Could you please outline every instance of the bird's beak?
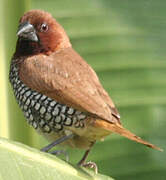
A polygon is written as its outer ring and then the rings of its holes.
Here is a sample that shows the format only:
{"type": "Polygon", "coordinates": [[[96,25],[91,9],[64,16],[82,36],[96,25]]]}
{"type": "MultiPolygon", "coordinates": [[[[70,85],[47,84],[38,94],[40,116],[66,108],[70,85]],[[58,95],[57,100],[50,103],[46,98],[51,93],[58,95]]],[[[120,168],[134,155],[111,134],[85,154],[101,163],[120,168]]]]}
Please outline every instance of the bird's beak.
{"type": "Polygon", "coordinates": [[[35,30],[34,26],[28,22],[23,22],[25,23],[21,23],[18,28],[17,35],[17,36],[22,38],[25,39],[33,41],[38,42],[38,37],[35,30]]]}

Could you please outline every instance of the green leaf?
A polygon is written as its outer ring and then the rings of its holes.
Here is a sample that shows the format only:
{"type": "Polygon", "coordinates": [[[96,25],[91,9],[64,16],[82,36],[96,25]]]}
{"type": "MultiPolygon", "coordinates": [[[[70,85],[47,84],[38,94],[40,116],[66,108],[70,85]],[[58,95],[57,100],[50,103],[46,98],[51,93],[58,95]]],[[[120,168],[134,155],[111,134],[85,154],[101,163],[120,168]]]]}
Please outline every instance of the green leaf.
{"type": "Polygon", "coordinates": [[[10,141],[6,139],[0,139],[0,179],[3,180],[12,180],[10,179],[17,180],[62,180],[113,180],[112,178],[99,174],[96,175],[93,171],[82,168],[74,167],[52,155],[47,154],[49,153],[44,153],[37,150],[24,145],[20,143],[10,141]]]}

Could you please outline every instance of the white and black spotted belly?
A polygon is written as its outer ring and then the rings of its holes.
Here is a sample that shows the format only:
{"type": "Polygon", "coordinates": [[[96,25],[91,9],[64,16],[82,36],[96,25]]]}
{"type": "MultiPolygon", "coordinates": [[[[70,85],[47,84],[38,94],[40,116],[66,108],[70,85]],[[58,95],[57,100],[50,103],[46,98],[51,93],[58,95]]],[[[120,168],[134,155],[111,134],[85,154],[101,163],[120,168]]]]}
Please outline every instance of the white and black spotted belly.
{"type": "Polygon", "coordinates": [[[17,66],[13,63],[11,66],[10,71],[10,81],[13,87],[14,93],[18,103],[24,113],[25,116],[29,124],[33,126],[35,129],[39,129],[44,133],[50,133],[54,131],[56,132],[61,131],[66,127],[64,126],[72,126],[76,128],[80,128],[84,127],[84,121],[86,118],[86,114],[83,113],[65,105],[59,103],[46,96],[35,91],[34,91],[28,87],[19,79],[17,66]]]}

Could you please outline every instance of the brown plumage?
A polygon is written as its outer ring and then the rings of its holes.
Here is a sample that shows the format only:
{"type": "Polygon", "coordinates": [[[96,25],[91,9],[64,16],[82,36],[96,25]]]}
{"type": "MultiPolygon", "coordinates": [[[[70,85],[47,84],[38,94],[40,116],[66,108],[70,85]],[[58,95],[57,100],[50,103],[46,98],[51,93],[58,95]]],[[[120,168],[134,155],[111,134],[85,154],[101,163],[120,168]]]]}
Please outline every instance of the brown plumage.
{"type": "MultiPolygon", "coordinates": [[[[14,73],[13,68],[17,69],[15,73],[20,83],[29,88],[33,92],[37,92],[40,96],[44,95],[54,101],[55,101],[63,105],[69,109],[70,107],[83,114],[84,118],[82,122],[84,126],[75,127],[74,123],[70,126],[63,126],[63,134],[52,130],[53,126],[46,122],[46,123],[51,129],[51,133],[43,133],[41,126],[37,129],[48,138],[54,140],[64,135],[66,130],[73,134],[75,136],[65,143],[74,147],[87,149],[91,147],[91,143],[101,139],[114,132],[126,137],[132,140],[143,144],[154,149],[161,150],[161,149],[143,140],[124,128],[123,127],[120,122],[120,116],[113,102],[106,91],[103,88],[95,72],[72,47],[68,37],[63,28],[58,23],[49,13],[39,10],[33,10],[26,13],[20,20],[17,45],[15,54],[14,54],[11,67],[10,78],[11,84],[15,83],[13,76],[14,73]]],[[[40,113],[38,119],[33,108],[28,106],[37,125],[37,126],[41,124],[39,119],[43,117],[40,113]]],[[[24,110],[21,100],[22,96],[17,95],[21,90],[19,92],[14,88],[16,97],[25,114],[26,112],[26,107],[24,110]]],[[[67,115],[68,118],[73,119],[72,115],[67,115]]],[[[24,105],[28,105],[27,101],[24,105]]],[[[44,108],[48,108],[48,106],[44,106],[44,108]]],[[[40,100],[40,105],[43,106],[40,100]]]]}

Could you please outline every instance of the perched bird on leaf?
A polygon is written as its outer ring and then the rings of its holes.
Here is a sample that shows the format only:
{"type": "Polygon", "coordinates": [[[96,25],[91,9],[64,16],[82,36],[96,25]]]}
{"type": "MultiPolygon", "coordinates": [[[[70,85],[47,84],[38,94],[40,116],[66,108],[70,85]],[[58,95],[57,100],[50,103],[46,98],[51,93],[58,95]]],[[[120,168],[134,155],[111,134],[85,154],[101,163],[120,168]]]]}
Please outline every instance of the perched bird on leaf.
{"type": "Polygon", "coordinates": [[[95,167],[95,164],[91,162],[87,163],[85,161],[88,154],[91,148],[96,141],[102,139],[106,136],[112,133],[117,133],[129,139],[145,145],[154,149],[161,150],[161,149],[152,144],[143,140],[139,137],[127,130],[121,125],[120,116],[112,100],[102,86],[95,72],[77,52],[73,49],[68,37],[63,28],[49,13],[39,10],[31,10],[24,14],[20,20],[17,34],[18,38],[15,52],[11,61],[10,74],[10,81],[12,85],[16,99],[23,112],[29,124],[48,139],[52,143],[42,149],[42,151],[49,151],[55,144],[64,144],[74,148],[81,148],[86,150],[85,154],[78,164],[84,166],[95,167]]]}

